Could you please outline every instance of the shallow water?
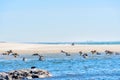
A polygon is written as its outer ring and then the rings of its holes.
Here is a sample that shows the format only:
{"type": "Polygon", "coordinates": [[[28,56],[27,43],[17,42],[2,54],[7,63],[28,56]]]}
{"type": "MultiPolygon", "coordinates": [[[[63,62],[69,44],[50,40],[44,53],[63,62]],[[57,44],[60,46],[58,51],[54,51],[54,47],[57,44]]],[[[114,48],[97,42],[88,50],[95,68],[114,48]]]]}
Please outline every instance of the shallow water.
{"type": "Polygon", "coordinates": [[[72,54],[72,55],[68,57],[61,53],[56,54],[58,55],[54,54],[46,54],[42,55],[45,56],[45,61],[38,61],[38,57],[36,56],[26,55],[22,55],[17,58],[15,58],[12,56],[6,56],[0,55],[0,72],[5,72],[13,70],[29,68],[32,66],[36,66],[38,68],[44,69],[50,71],[48,72],[52,73],[53,77],[49,78],[41,79],[34,79],[37,80],[120,80],[120,55],[105,55],[104,53],[101,55],[91,55],[90,53],[87,59],[82,58],[78,53],[72,54]],[[25,57],[27,58],[27,61],[22,61],[22,58],[25,57]]]}

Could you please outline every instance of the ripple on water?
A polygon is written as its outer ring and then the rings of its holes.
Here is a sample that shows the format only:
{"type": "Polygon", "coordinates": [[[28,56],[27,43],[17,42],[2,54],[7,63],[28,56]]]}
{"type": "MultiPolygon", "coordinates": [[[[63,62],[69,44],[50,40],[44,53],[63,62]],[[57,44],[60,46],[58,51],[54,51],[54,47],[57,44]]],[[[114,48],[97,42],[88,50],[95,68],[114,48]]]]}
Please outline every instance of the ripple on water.
{"type": "MultiPolygon", "coordinates": [[[[69,57],[64,56],[64,55],[57,57],[55,56],[57,55],[52,56],[52,55],[49,56],[45,55],[46,58],[45,61],[38,61],[38,57],[34,57],[30,55],[23,55],[17,58],[13,58],[11,55],[10,57],[8,56],[0,57],[0,72],[4,71],[8,71],[20,69],[29,68],[32,66],[36,66],[36,67],[50,71],[53,75],[53,77],[49,78],[41,79],[41,80],[116,80],[120,80],[120,56],[110,55],[112,56],[107,56],[103,55],[95,56],[96,57],[89,55],[91,56],[87,59],[84,59],[78,55],[74,54],[76,55],[71,54],[73,55],[69,57]],[[26,57],[27,59],[27,61],[22,61],[22,57],[26,57]]],[[[35,80],[40,80],[39,78],[35,80]]]]}

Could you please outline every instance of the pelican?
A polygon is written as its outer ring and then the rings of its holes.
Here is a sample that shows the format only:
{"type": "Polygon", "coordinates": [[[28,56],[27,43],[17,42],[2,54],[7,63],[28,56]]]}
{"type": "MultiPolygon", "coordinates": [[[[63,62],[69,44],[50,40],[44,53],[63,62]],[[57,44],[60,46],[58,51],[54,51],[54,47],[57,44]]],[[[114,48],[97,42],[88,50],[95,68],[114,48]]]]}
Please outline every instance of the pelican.
{"type": "Polygon", "coordinates": [[[84,57],[82,58],[87,58],[88,56],[87,52],[86,54],[85,52],[82,56],[84,57]]]}
{"type": "Polygon", "coordinates": [[[43,61],[44,60],[44,56],[41,55],[36,53],[37,54],[33,54],[33,56],[38,56],[39,57],[39,61],[43,61]]]}
{"type": "Polygon", "coordinates": [[[80,56],[84,53],[81,51],[79,51],[80,56]]]}
{"type": "Polygon", "coordinates": [[[39,61],[43,61],[44,60],[44,56],[39,55],[39,61]]]}
{"type": "Polygon", "coordinates": [[[65,51],[61,50],[61,53],[65,53],[65,51]]]}
{"type": "Polygon", "coordinates": [[[110,55],[114,53],[113,52],[108,50],[105,50],[105,53],[110,55]]]}
{"type": "Polygon", "coordinates": [[[24,56],[23,59],[23,61],[26,61],[27,60],[24,56]]]}
{"type": "Polygon", "coordinates": [[[12,52],[14,51],[11,50],[7,51],[8,56],[10,53],[14,53],[12,52]]]}
{"type": "Polygon", "coordinates": [[[66,56],[70,56],[70,54],[66,52],[66,54],[65,52],[66,56]]]}
{"type": "Polygon", "coordinates": [[[62,50],[61,49],[61,53],[65,53],[67,55],[65,56],[70,56],[70,54],[62,50]]]}
{"type": "Polygon", "coordinates": [[[20,55],[17,53],[13,53],[12,55],[16,58],[16,57],[20,55]]]}
{"type": "Polygon", "coordinates": [[[92,53],[93,54],[94,54],[98,51],[94,50],[90,52],[92,53]]]}

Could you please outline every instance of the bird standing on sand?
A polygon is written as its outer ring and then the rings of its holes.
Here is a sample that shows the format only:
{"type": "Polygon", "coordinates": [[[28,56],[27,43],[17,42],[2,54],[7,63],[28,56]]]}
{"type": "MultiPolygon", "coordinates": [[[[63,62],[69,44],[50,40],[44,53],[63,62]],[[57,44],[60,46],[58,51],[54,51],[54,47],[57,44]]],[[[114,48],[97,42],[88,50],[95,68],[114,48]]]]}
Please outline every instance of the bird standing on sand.
{"type": "Polygon", "coordinates": [[[94,54],[98,51],[94,50],[90,52],[92,53],[93,54],[94,54]]]}
{"type": "Polygon", "coordinates": [[[9,55],[14,52],[12,50],[8,50],[10,51],[6,51],[5,53],[2,53],[2,55],[9,55]]]}
{"type": "Polygon", "coordinates": [[[61,53],[65,53],[65,51],[61,50],[61,53]]]}
{"type": "Polygon", "coordinates": [[[8,53],[9,56],[10,53],[14,53],[12,52],[14,51],[10,50],[6,52],[8,53]]]}

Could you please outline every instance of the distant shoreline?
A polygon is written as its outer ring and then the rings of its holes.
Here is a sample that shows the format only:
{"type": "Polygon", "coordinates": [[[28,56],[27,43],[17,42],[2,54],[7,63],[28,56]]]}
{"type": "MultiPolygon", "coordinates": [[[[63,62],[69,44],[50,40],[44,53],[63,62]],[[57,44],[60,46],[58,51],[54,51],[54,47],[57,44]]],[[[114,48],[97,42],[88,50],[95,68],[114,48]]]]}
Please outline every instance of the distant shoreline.
{"type": "Polygon", "coordinates": [[[81,44],[86,45],[115,45],[113,44],[119,45],[120,43],[120,41],[103,41],[99,42],[95,41],[87,41],[85,42],[25,42],[23,43],[36,44],[54,44],[52,45],[57,44],[72,44],[73,43],[77,45],[83,45],[81,44]]]}

